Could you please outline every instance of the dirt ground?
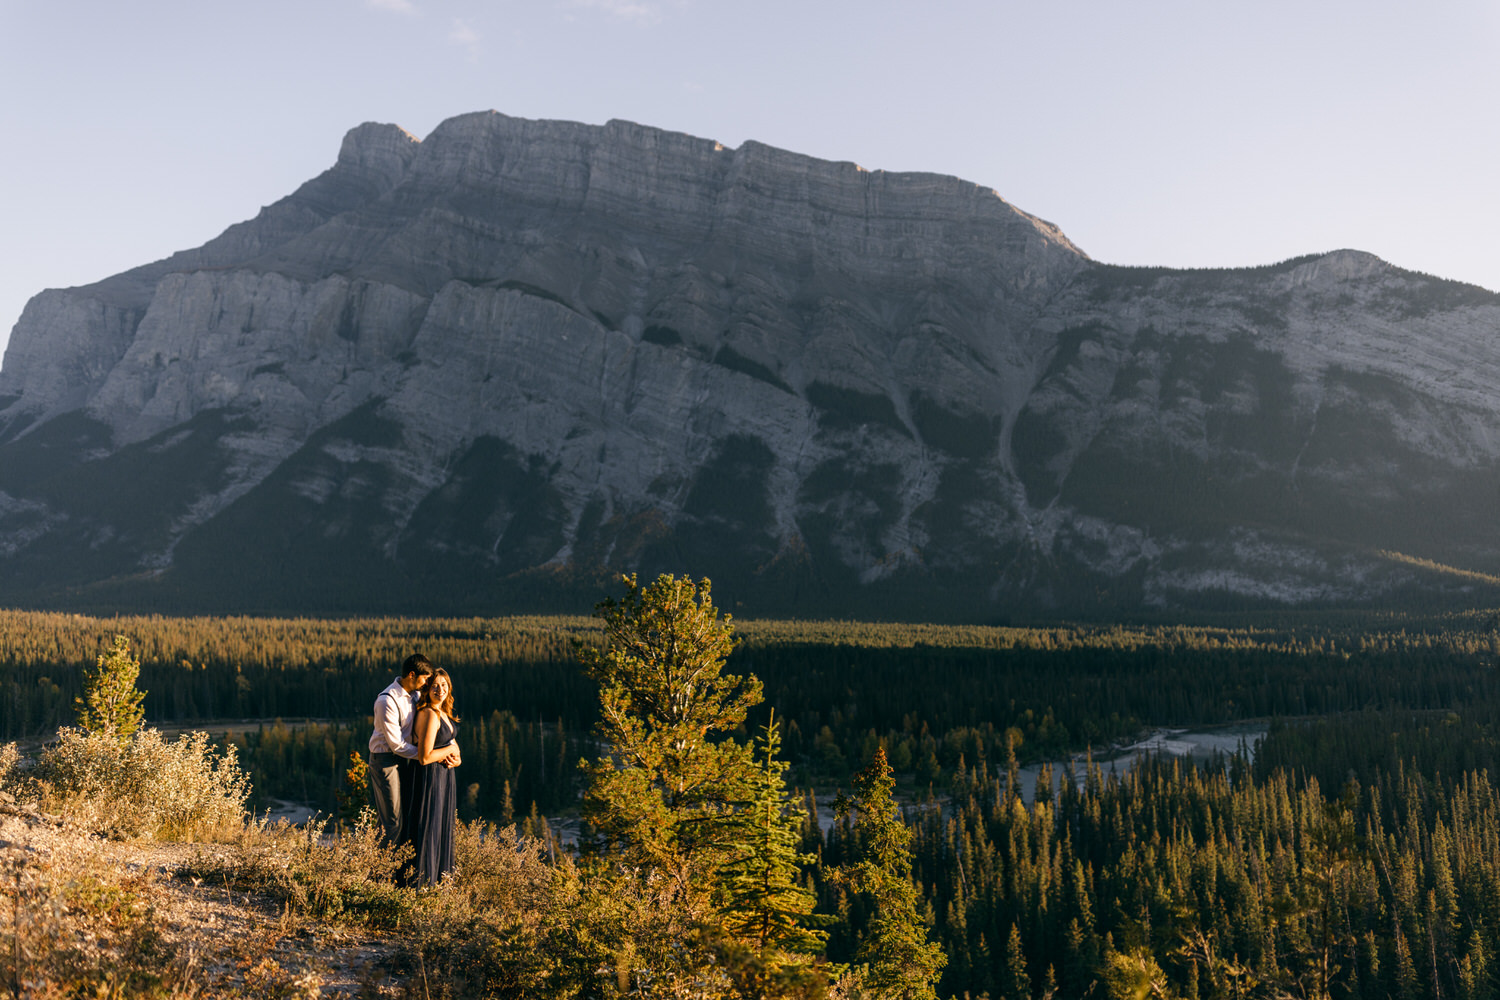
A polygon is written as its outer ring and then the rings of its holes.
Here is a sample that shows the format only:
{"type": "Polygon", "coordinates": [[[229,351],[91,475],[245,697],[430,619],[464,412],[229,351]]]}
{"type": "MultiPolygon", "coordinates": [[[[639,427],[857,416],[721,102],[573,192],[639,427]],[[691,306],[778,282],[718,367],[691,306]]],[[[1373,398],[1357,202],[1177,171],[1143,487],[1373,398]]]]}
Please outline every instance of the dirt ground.
{"type": "Polygon", "coordinates": [[[362,930],[309,924],[290,915],[269,897],[212,884],[187,872],[213,867],[192,863],[204,853],[233,851],[227,846],[109,841],[27,807],[0,791],[0,936],[9,946],[0,949],[0,988],[12,995],[43,996],[55,992],[49,975],[108,976],[108,956],[119,952],[118,939],[148,921],[165,947],[157,951],[184,972],[182,996],[315,998],[424,996],[420,983],[408,983],[394,969],[399,939],[362,930]]]}

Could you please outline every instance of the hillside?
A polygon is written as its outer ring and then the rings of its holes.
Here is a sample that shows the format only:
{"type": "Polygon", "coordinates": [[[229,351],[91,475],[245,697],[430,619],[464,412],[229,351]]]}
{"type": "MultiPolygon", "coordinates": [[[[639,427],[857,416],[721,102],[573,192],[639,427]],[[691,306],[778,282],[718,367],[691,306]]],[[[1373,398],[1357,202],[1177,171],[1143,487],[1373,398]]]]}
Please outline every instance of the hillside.
{"type": "Polygon", "coordinates": [[[107,990],[118,996],[325,998],[399,996],[406,977],[392,959],[401,951],[396,935],[295,916],[271,895],[215,883],[192,874],[215,864],[231,871],[250,851],[230,845],[108,840],[84,827],[18,803],[8,792],[0,792],[0,842],[14,899],[8,918],[7,985],[27,989],[26,995],[59,995],[107,990]]]}

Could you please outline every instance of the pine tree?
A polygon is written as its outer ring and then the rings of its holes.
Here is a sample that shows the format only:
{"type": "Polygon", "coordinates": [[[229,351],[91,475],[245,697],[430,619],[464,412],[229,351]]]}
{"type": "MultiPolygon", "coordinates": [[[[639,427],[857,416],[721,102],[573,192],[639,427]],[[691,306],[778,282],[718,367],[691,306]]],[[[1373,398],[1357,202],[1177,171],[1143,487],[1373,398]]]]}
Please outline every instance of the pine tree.
{"type": "Polygon", "coordinates": [[[1395,940],[1396,966],[1395,974],[1396,982],[1395,996],[1400,1000],[1415,1000],[1419,995],[1418,977],[1406,936],[1398,929],[1394,935],[1395,940]]]}
{"type": "Polygon", "coordinates": [[[864,987],[874,997],[907,1000],[935,1000],[934,982],[948,960],[938,944],[929,940],[928,929],[920,913],[921,891],[912,881],[911,834],[900,818],[892,797],[894,779],[882,747],[869,765],[854,778],[854,799],[842,795],[837,806],[842,819],[857,816],[854,827],[862,855],[855,864],[841,868],[835,877],[855,891],[869,895],[875,912],[854,959],[863,966],[864,987]]]}
{"type": "Polygon", "coordinates": [[[1111,952],[1105,957],[1104,982],[1107,996],[1112,1000],[1168,1000],[1172,997],[1165,974],[1149,949],[1145,947],[1137,947],[1127,952],[1111,952]]]}
{"type": "Polygon", "coordinates": [[[1378,996],[1384,999],[1388,994],[1384,987],[1381,971],[1379,943],[1374,932],[1367,930],[1359,941],[1360,980],[1363,990],[1361,995],[1369,1000],[1373,1000],[1378,996]]]}
{"type": "Polygon", "coordinates": [[[1071,919],[1064,932],[1062,968],[1062,985],[1071,994],[1082,995],[1086,983],[1092,980],[1093,972],[1093,955],[1094,949],[1087,933],[1076,917],[1071,919]]]}
{"type": "Polygon", "coordinates": [[[1336,960],[1352,941],[1352,934],[1338,922],[1340,886],[1345,874],[1358,855],[1358,847],[1351,808],[1356,803],[1347,799],[1341,802],[1323,802],[1304,835],[1305,847],[1302,871],[1296,887],[1296,914],[1308,922],[1309,944],[1300,991],[1304,996],[1325,999],[1331,996],[1333,980],[1342,967],[1336,960]]]}
{"type": "Polygon", "coordinates": [[[98,655],[94,670],[85,670],[82,696],[75,699],[79,728],[93,734],[112,736],[122,743],[128,742],[144,720],[143,700],[146,693],[135,689],[141,664],[130,655],[129,641],[125,635],[115,635],[109,653],[98,655]]]}
{"type": "Polygon", "coordinates": [[[784,781],[787,764],[777,759],[780,745],[779,727],[773,716],[758,740],[759,758],[751,782],[750,799],[736,815],[729,859],[721,866],[718,877],[723,900],[720,906],[722,930],[735,945],[728,952],[740,996],[760,998],[819,989],[828,981],[813,963],[825,946],[828,934],[812,927],[816,895],[801,884],[801,868],[816,859],[799,851],[804,810],[789,803],[784,781]]]}
{"type": "Polygon", "coordinates": [[[1493,1000],[1494,993],[1481,934],[1477,930],[1471,934],[1469,949],[1459,965],[1459,1000],[1493,1000]]]}
{"type": "Polygon", "coordinates": [[[760,681],[721,673],[735,640],[729,615],[721,616],[712,603],[709,580],[694,582],[665,575],[643,588],[634,575],[623,578],[628,590],[622,600],[608,599],[596,607],[608,639],[605,649],[579,646],[580,660],[600,686],[601,720],[597,730],[607,752],[587,767],[589,782],[584,804],[586,819],[628,863],[669,873],[682,890],[720,866],[734,822],[726,803],[747,801],[756,769],[748,749],[729,737],[714,743],[710,737],[735,730],[761,698],[760,681]]]}
{"type": "Polygon", "coordinates": [[[1029,1000],[1031,993],[1031,982],[1027,970],[1021,935],[1017,925],[1011,924],[1006,950],[1005,995],[1010,1000],[1029,1000]]]}
{"type": "Polygon", "coordinates": [[[1007,788],[1008,794],[1013,798],[1018,800],[1023,798],[1023,791],[1020,780],[1020,769],[1016,751],[1022,741],[1022,735],[1018,729],[1011,727],[1005,733],[1007,788]]]}

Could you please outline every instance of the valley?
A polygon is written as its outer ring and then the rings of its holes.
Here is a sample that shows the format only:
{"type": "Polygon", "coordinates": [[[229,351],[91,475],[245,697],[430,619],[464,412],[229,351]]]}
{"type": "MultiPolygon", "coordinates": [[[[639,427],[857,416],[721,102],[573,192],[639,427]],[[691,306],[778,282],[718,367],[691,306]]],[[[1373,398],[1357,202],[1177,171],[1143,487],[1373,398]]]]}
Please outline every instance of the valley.
{"type": "MultiPolygon", "coordinates": [[[[941,995],[990,990],[1008,977],[1051,977],[1062,996],[1082,996],[1108,962],[1151,960],[1172,988],[1240,967],[1179,949],[1183,941],[1226,942],[1262,926],[1277,935],[1277,958],[1261,974],[1293,981],[1312,959],[1292,947],[1307,925],[1282,917],[1294,853],[1311,865],[1328,824],[1357,823],[1374,833],[1339,860],[1340,886],[1374,894],[1348,921],[1371,942],[1355,970],[1379,992],[1400,986],[1403,936],[1385,936],[1382,914],[1421,918],[1423,905],[1381,889],[1381,866],[1428,858],[1425,879],[1451,872],[1453,906],[1489,906],[1475,893],[1493,867],[1483,847],[1497,794],[1486,776],[1500,766],[1500,691],[1495,610],[1456,614],[1339,614],[1221,625],[988,627],[745,620],[727,668],[759,677],[767,700],[746,723],[761,726],[773,707],[783,735],[789,798],[821,912],[832,917],[829,957],[851,955],[866,916],[848,907],[828,872],[858,844],[833,814],[833,799],[875,757],[890,761],[934,938],[948,957],[941,995]],[[1169,928],[1165,945],[1130,944],[1145,922],[1169,928]],[[1467,868],[1430,851],[1446,837],[1467,868]]],[[[475,845],[518,842],[551,865],[595,836],[579,819],[581,759],[596,756],[594,686],[578,673],[575,640],[598,642],[599,624],[587,619],[186,619],[0,612],[0,700],[10,727],[25,719],[33,738],[67,717],[80,661],[108,635],[127,634],[140,655],[150,723],[166,729],[220,731],[255,785],[254,810],[295,802],[342,821],[292,836],[334,857],[351,833],[365,789],[344,784],[352,752],[363,750],[370,724],[359,708],[409,649],[422,648],[454,674],[464,751],[460,815],[475,845]],[[288,708],[351,705],[344,717],[296,718],[288,708]],[[259,706],[264,719],[214,717],[223,705],[259,706]]],[[[465,981],[442,939],[387,939],[370,953],[408,969],[418,948],[433,973],[465,981]]],[[[256,856],[216,847],[213,859],[171,863],[189,881],[210,868],[225,885],[260,886],[256,856]]],[[[1421,944],[1447,957],[1456,984],[1485,944],[1434,930],[1421,944]]],[[[287,878],[328,879],[327,868],[303,870],[290,860],[287,878]]]]}
{"type": "Polygon", "coordinates": [[[188,913],[255,927],[262,940],[212,976],[277,997],[317,989],[316,958],[288,937],[334,942],[339,990],[374,992],[386,972],[448,996],[574,996],[731,975],[800,996],[851,996],[907,961],[940,996],[1493,1000],[1500,947],[1500,545],[1492,520],[1500,479],[1500,295],[1343,249],[1229,270],[1126,267],[1096,261],[1055,226],[956,176],[866,169],[745,141],[738,147],[618,120],[599,127],[483,112],[447,119],[423,139],[381,122],[350,129],[329,169],[212,240],[83,287],[42,291],[28,303],[0,365],[0,605],[0,811],[9,829],[75,855],[88,837],[202,836],[213,843],[59,880],[14,846],[13,939],[25,912],[75,929],[31,934],[12,967],[45,953],[64,971],[118,959],[134,983],[197,976],[188,913]],[[361,770],[372,699],[413,650],[452,673],[464,760],[455,788],[462,880],[416,892],[369,822],[361,770]],[[667,674],[704,634],[639,621],[642,656],[609,626],[610,594],[689,567],[733,618],[734,651],[692,663],[688,676],[727,674],[720,689],[667,674]],[[137,658],[147,738],[73,732],[88,665],[119,636],[137,658]],[[744,700],[639,758],[724,761],[713,782],[669,796],[623,764],[626,743],[649,744],[675,704],[738,685],[744,700]],[[172,795],[128,799],[167,780],[210,786],[215,820],[149,819],[172,795]],[[744,929],[748,911],[787,920],[782,951],[744,929]],[[174,909],[167,939],[148,934],[147,898],[174,909]],[[910,933],[900,947],[873,947],[899,910],[910,933]],[[694,857],[697,829],[728,838],[694,857]],[[755,895],[774,881],[795,906],[755,895]]]}

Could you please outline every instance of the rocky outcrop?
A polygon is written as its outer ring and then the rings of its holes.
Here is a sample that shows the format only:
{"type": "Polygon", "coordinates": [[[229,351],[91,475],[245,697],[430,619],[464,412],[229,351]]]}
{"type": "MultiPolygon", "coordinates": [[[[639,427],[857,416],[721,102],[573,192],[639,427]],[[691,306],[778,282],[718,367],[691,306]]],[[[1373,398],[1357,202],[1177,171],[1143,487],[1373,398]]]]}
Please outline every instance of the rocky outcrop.
{"type": "Polygon", "coordinates": [[[1215,602],[1340,603],[1387,599],[1422,581],[1376,554],[1387,549],[1487,572],[1500,564],[1485,505],[1500,485],[1500,409],[1487,391],[1500,375],[1500,301],[1487,291],[1405,272],[1351,250],[1236,272],[1122,268],[1094,263],[1056,230],[981,187],[949,177],[862,170],[748,143],[738,148],[618,121],[595,127],[479,114],[450,119],[420,143],[394,126],[362,125],[347,135],[334,168],[207,245],[84,288],[42,293],[27,308],[0,370],[0,597],[36,602],[291,610],[479,610],[587,606],[611,571],[703,573],[752,611],[989,618],[1215,602]]]}

